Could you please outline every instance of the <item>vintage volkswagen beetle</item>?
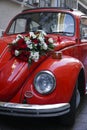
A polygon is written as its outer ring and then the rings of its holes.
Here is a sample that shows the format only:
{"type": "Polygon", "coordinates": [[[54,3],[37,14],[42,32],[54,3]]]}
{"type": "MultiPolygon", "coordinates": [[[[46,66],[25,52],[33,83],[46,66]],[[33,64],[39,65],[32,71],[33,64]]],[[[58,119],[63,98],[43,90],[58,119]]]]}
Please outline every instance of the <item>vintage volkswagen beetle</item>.
{"type": "MultiPolygon", "coordinates": [[[[61,116],[65,124],[73,124],[75,119],[75,115],[76,109],[80,102],[81,97],[86,94],[87,64],[87,16],[80,12],[72,9],[45,8],[40,8],[34,9],[25,10],[13,18],[0,40],[0,99],[0,114],[16,116],[22,116],[38,118],[43,117],[53,117],[61,116]],[[20,44],[27,40],[28,42],[27,44],[32,46],[30,50],[28,49],[27,54],[25,51],[25,45],[23,46],[20,44]],[[37,44],[41,41],[45,43],[45,47],[44,52],[40,47],[41,43],[38,48],[34,43],[37,44]],[[49,45],[53,43],[54,48],[48,52],[47,51],[48,44],[46,44],[47,38],[49,42],[50,41],[49,45]],[[29,59],[31,53],[33,49],[32,48],[38,52],[36,57],[29,59]],[[18,46],[17,45],[17,41],[21,41],[18,46]],[[38,42],[38,36],[40,36],[38,42]],[[19,53],[23,51],[23,53],[19,53]],[[28,54],[28,58],[26,58],[28,54]],[[42,53],[39,52],[42,51],[42,53]],[[33,41],[33,45],[32,44],[33,41]]],[[[29,47],[31,46],[26,46],[29,47]]]]}

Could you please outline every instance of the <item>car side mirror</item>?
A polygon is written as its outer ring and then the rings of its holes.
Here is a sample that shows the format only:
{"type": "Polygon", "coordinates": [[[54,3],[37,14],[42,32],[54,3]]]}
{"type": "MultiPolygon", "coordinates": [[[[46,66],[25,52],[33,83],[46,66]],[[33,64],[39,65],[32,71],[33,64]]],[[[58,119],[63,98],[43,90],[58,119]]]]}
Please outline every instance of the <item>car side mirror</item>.
{"type": "Polygon", "coordinates": [[[0,30],[0,37],[2,37],[4,33],[4,30],[0,30]]]}

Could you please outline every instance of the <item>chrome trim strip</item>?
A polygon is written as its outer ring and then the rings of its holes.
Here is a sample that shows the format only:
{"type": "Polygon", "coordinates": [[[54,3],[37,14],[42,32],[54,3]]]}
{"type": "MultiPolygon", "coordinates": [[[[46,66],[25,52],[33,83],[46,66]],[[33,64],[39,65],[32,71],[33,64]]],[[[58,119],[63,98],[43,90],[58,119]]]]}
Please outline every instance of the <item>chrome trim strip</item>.
{"type": "Polygon", "coordinates": [[[24,109],[35,109],[39,110],[40,108],[40,110],[45,109],[43,110],[50,109],[55,109],[60,108],[61,111],[63,108],[66,109],[70,107],[69,103],[62,103],[58,104],[44,105],[35,105],[25,104],[11,103],[4,102],[0,102],[0,106],[4,107],[13,108],[21,109],[19,108],[24,109]]]}

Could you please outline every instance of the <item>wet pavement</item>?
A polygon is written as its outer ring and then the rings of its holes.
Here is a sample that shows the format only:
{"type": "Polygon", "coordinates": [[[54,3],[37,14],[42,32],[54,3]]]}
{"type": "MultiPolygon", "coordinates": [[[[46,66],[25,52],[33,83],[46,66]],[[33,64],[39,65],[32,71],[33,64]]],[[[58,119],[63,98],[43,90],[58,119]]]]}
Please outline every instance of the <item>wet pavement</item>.
{"type": "Polygon", "coordinates": [[[27,118],[19,118],[15,117],[15,118],[3,116],[0,116],[0,130],[87,130],[87,94],[82,101],[76,113],[76,120],[73,126],[69,127],[63,126],[59,120],[58,119],[55,123],[54,119],[53,121],[51,120],[45,119],[47,120],[31,120],[27,118]]]}

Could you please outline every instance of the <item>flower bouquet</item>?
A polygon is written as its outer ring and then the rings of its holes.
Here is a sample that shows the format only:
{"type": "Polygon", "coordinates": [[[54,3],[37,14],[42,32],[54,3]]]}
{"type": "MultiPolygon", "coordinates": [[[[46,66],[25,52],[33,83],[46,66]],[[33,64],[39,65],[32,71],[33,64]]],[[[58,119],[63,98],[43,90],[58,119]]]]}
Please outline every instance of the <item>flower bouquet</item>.
{"type": "Polygon", "coordinates": [[[10,50],[12,55],[20,59],[29,63],[30,65],[33,62],[38,62],[39,58],[44,55],[48,55],[46,54],[54,49],[54,44],[53,44],[54,42],[52,38],[48,38],[45,32],[43,31],[38,31],[36,32],[30,32],[28,36],[23,36],[19,34],[17,35],[15,40],[11,41],[13,42],[9,44],[10,50]]]}

